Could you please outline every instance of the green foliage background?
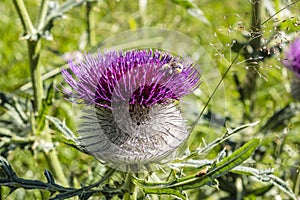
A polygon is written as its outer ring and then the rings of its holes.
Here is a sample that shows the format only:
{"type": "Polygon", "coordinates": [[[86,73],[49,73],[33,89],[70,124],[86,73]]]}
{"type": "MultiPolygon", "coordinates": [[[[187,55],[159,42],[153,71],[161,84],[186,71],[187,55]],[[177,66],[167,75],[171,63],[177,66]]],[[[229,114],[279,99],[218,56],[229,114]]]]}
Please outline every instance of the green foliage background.
{"type": "MultiPolygon", "coordinates": [[[[144,1],[104,1],[90,1],[91,8],[89,12],[91,29],[87,28],[87,5],[85,4],[73,8],[60,18],[55,20],[51,32],[53,39],[49,40],[42,39],[42,49],[39,63],[43,74],[55,71],[66,64],[65,55],[78,51],[86,52],[106,39],[120,32],[145,27],[159,27],[178,31],[196,40],[208,53],[216,64],[220,73],[223,75],[237,53],[233,52],[230,48],[234,39],[242,42],[248,40],[242,35],[250,29],[252,12],[251,8],[252,2],[243,0],[215,0],[193,1],[194,5],[203,12],[209,24],[204,23],[204,19],[190,15],[187,11],[186,1],[148,0],[145,8],[138,4],[144,1]]],[[[234,78],[235,73],[242,84],[244,82],[248,67],[243,56],[239,56],[226,76],[223,83],[225,88],[226,102],[220,102],[216,99],[214,103],[224,104],[226,112],[220,115],[229,118],[226,125],[233,128],[248,123],[259,121],[258,125],[245,129],[217,147],[207,155],[199,156],[203,159],[210,159],[215,157],[225,146],[232,151],[254,137],[261,138],[260,146],[246,165],[261,169],[274,168],[274,174],[283,179],[299,197],[300,189],[299,165],[300,161],[300,142],[299,103],[292,99],[290,93],[290,84],[294,74],[285,69],[281,63],[283,52],[278,52],[274,56],[259,63],[258,71],[259,75],[256,83],[257,87],[255,98],[242,102],[234,78]],[[276,112],[288,105],[294,105],[292,109],[285,109],[282,115],[277,116],[276,112]]],[[[48,153],[55,150],[66,178],[70,186],[80,187],[80,183],[87,184],[94,182],[105,173],[103,165],[91,157],[79,152],[65,144],[66,140],[56,128],[46,120],[37,126],[49,127],[35,135],[33,129],[29,123],[18,127],[10,124],[6,126],[1,123],[0,130],[0,153],[5,156],[17,174],[23,178],[45,180],[43,173],[45,169],[54,170],[48,153]]],[[[0,22],[0,91],[24,105],[32,99],[32,91],[25,86],[30,80],[30,73],[27,46],[26,40],[20,39],[23,32],[22,25],[15,9],[10,0],[2,0],[0,4],[1,15],[0,22]]],[[[270,20],[262,26],[263,40],[271,40],[267,47],[279,44],[283,51],[293,39],[299,36],[300,19],[298,15],[300,8],[300,2],[285,9],[277,15],[271,18],[269,11],[273,9],[277,12],[291,1],[276,0],[272,1],[262,0],[262,21],[270,20]]],[[[278,197],[284,199],[288,198],[285,194],[274,187],[265,193],[254,193],[255,189],[262,188],[262,184],[244,175],[239,176],[230,174],[219,179],[221,191],[207,186],[188,192],[191,199],[216,199],[237,197],[239,191],[244,199],[272,199],[278,197]],[[242,187],[240,192],[238,187],[242,187]]],[[[55,91],[50,104],[45,105],[44,115],[50,115],[66,121],[67,126],[76,131],[72,120],[74,115],[72,107],[59,92],[55,91]]],[[[190,150],[204,146],[203,139],[208,143],[222,136],[221,128],[207,127],[209,123],[202,118],[194,130],[195,139],[190,144],[190,150]]],[[[0,193],[1,199],[49,199],[49,193],[44,191],[27,191],[23,189],[19,189],[8,195],[10,189],[2,186],[0,193]]],[[[31,18],[36,20],[41,1],[25,1],[31,18]]],[[[62,81],[60,74],[44,80],[45,93],[50,91],[52,82],[57,88],[62,81]]],[[[9,110],[5,107],[0,107],[1,122],[14,120],[6,115],[9,110]]],[[[207,107],[217,114],[221,112],[213,103],[207,107]]],[[[112,181],[120,181],[123,177],[117,174],[112,181]]],[[[196,171],[186,168],[183,172],[188,174],[196,171]]],[[[57,181],[62,185],[63,177],[56,177],[57,181]]],[[[204,104],[199,96],[196,104],[204,104]]],[[[24,112],[30,117],[30,108],[24,112]]],[[[100,194],[94,198],[100,198],[100,194]]]]}

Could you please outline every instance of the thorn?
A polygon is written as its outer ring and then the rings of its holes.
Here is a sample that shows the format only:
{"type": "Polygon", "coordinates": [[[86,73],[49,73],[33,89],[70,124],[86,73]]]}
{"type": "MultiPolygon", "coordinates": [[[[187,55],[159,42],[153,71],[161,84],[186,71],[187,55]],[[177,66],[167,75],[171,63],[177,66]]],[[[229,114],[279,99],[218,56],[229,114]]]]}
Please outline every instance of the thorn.
{"type": "Polygon", "coordinates": [[[45,169],[44,174],[46,178],[48,183],[53,184],[55,184],[55,180],[54,180],[53,176],[50,171],[46,170],[45,169]]]}
{"type": "Polygon", "coordinates": [[[7,196],[7,197],[11,194],[17,189],[19,188],[11,186],[9,188],[10,190],[8,195],[7,196]]]}

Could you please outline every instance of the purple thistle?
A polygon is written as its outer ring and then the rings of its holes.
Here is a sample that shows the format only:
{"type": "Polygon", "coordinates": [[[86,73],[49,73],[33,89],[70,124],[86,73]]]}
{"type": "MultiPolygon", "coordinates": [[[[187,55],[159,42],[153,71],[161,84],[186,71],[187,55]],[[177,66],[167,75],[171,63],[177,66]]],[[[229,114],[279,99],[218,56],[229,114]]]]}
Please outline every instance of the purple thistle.
{"type": "Polygon", "coordinates": [[[152,162],[160,161],[165,157],[170,154],[187,138],[188,134],[184,119],[182,118],[179,106],[175,104],[175,101],[192,92],[200,85],[200,74],[191,62],[172,55],[166,52],[147,50],[131,50],[126,52],[114,51],[103,54],[99,53],[95,56],[91,55],[86,55],[83,61],[77,63],[69,62],[70,69],[74,77],[65,68],[61,71],[66,81],[73,90],[73,92],[65,88],[64,93],[71,97],[76,102],[87,104],[87,108],[83,116],[79,130],[81,145],[85,150],[100,160],[111,163],[116,167],[123,170],[128,169],[128,165],[141,165],[152,162]],[[125,168],[121,167],[125,164],[125,168]]]}
{"type": "MultiPolygon", "coordinates": [[[[125,52],[110,52],[103,55],[99,53],[97,56],[87,55],[83,62],[76,64],[71,61],[69,64],[72,72],[77,78],[77,80],[69,74],[67,70],[63,69],[63,74],[65,79],[75,92],[75,99],[82,99],[87,104],[94,104],[99,106],[111,108],[112,102],[116,103],[120,103],[129,98],[129,104],[138,104],[146,106],[151,106],[157,103],[162,103],[171,99],[178,99],[190,93],[198,87],[200,83],[200,76],[198,71],[191,64],[186,61],[180,62],[178,58],[174,57],[167,53],[163,53],[159,51],[145,50],[134,50],[125,52]],[[173,72],[169,69],[163,66],[171,62],[177,62],[184,66],[180,73],[173,72]],[[119,91],[115,91],[117,87],[119,91]]],[[[74,94],[70,91],[65,90],[66,94],[74,94]]]]}
{"type": "Polygon", "coordinates": [[[290,46],[288,51],[285,54],[285,60],[284,58],[283,63],[289,70],[293,71],[300,79],[300,39],[296,39],[290,46]]]}

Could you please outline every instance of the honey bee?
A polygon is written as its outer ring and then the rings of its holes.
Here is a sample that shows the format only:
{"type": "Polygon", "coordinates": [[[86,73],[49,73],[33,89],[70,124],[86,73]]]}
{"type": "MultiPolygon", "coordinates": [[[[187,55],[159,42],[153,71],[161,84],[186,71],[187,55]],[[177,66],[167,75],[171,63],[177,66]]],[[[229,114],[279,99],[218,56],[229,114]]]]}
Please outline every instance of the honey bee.
{"type": "Polygon", "coordinates": [[[168,71],[170,75],[171,74],[174,72],[178,74],[180,74],[181,73],[183,69],[183,65],[181,63],[177,62],[169,62],[171,63],[167,63],[162,66],[162,69],[165,70],[170,70],[168,71]]]}

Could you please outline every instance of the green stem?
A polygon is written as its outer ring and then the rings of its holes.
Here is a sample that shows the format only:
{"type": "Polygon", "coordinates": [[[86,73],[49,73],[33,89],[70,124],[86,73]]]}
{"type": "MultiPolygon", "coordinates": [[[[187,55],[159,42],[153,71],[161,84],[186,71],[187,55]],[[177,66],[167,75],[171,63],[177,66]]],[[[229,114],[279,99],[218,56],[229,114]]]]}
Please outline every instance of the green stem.
{"type": "Polygon", "coordinates": [[[42,0],[39,12],[39,17],[37,18],[38,20],[36,22],[36,27],[38,27],[38,30],[42,32],[40,29],[44,27],[45,22],[47,14],[48,8],[48,0],[42,0]]]}
{"type": "Polygon", "coordinates": [[[123,199],[126,200],[132,200],[137,199],[137,190],[136,186],[132,181],[132,176],[130,172],[127,172],[126,174],[124,186],[126,190],[126,192],[124,194],[123,199]]]}
{"type": "MultiPolygon", "coordinates": [[[[57,152],[55,148],[54,148],[49,152],[43,152],[50,168],[51,170],[57,178],[64,186],[68,186],[69,184],[62,167],[58,158],[57,152]]],[[[47,129],[48,125],[48,121],[45,121],[45,129],[43,133],[44,135],[45,140],[50,143],[53,143],[51,136],[49,133],[49,130],[47,129]]]]}
{"type": "Polygon", "coordinates": [[[253,51],[254,52],[249,52],[249,53],[245,59],[247,59],[247,64],[249,68],[247,72],[244,85],[245,97],[247,99],[249,99],[254,100],[254,99],[253,95],[256,89],[256,81],[258,77],[258,61],[254,62],[251,58],[254,58],[258,56],[258,51],[261,46],[261,38],[262,34],[261,29],[261,0],[254,0],[252,6],[252,12],[251,33],[251,40],[249,43],[249,47],[251,47],[253,51]]]}
{"type": "Polygon", "coordinates": [[[42,103],[43,88],[41,76],[40,71],[38,64],[40,52],[41,42],[34,27],[30,18],[27,10],[23,1],[24,0],[13,0],[16,9],[22,23],[23,29],[24,29],[25,35],[29,35],[29,37],[27,41],[29,58],[30,66],[31,80],[33,85],[34,101],[34,112],[36,113],[40,111],[42,103]]]}
{"type": "MultiPolygon", "coordinates": [[[[189,132],[192,133],[198,122],[201,118],[202,117],[204,112],[208,106],[210,102],[219,88],[221,84],[227,75],[234,64],[235,64],[239,57],[243,48],[241,48],[238,52],[238,53],[234,58],[222,76],[216,87],[214,89],[212,93],[209,97],[207,101],[197,118],[193,123],[189,132]]],[[[187,139],[190,141],[192,141],[194,139],[195,135],[196,134],[194,134],[187,139]]]]}
{"type": "Polygon", "coordinates": [[[127,188],[127,190],[124,194],[123,199],[126,200],[130,200],[130,186],[131,182],[130,178],[130,174],[128,171],[126,174],[124,186],[126,190],[127,188]]]}
{"type": "Polygon", "coordinates": [[[34,103],[34,109],[35,113],[37,113],[41,110],[42,106],[43,89],[43,85],[41,75],[40,68],[38,64],[39,60],[41,44],[41,40],[37,39],[39,40],[35,41],[27,40],[30,65],[30,67],[31,79],[33,87],[34,103]]]}
{"type": "Polygon", "coordinates": [[[24,3],[23,0],[13,0],[14,5],[16,9],[20,19],[22,23],[23,28],[26,34],[27,32],[31,35],[35,34],[36,32],[31,20],[28,13],[24,3]]]}
{"type": "Polygon", "coordinates": [[[94,26],[95,22],[94,18],[95,18],[92,11],[93,3],[91,2],[87,2],[86,5],[86,12],[87,28],[88,44],[91,46],[93,46],[95,42],[95,37],[94,26]]]}
{"type": "Polygon", "coordinates": [[[55,151],[54,149],[47,153],[44,152],[46,158],[51,170],[57,178],[61,184],[65,186],[69,186],[68,180],[67,179],[65,175],[57,155],[56,149],[55,151]]]}
{"type": "Polygon", "coordinates": [[[300,194],[300,166],[299,164],[297,171],[297,175],[296,173],[294,188],[293,187],[294,192],[296,195],[300,194]]]}

